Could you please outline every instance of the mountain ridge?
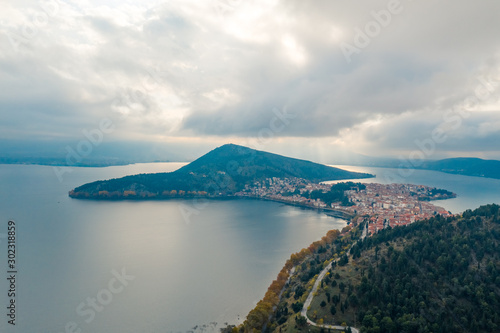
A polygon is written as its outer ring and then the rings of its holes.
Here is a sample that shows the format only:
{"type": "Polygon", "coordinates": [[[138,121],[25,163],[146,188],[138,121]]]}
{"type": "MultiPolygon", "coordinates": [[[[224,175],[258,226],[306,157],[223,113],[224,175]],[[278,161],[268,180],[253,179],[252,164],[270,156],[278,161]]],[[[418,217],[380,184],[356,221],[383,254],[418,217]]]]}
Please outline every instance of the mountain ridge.
{"type": "Polygon", "coordinates": [[[479,158],[465,157],[460,157],[458,158],[451,158],[434,161],[430,161],[423,164],[421,168],[422,168],[449,173],[481,177],[500,179],[500,161],[496,160],[487,160],[479,158]]]}
{"type": "Polygon", "coordinates": [[[300,178],[313,182],[319,182],[327,180],[335,180],[368,178],[374,176],[369,174],[352,172],[312,162],[279,155],[233,144],[226,144],[211,151],[185,166],[173,172],[168,173],[142,174],[84,184],[69,192],[69,196],[76,198],[103,199],[138,199],[195,196],[218,196],[231,195],[242,188],[247,184],[267,178],[300,178]]]}
{"type": "Polygon", "coordinates": [[[352,163],[348,163],[345,165],[350,165],[387,168],[399,168],[425,170],[430,170],[453,174],[457,174],[467,176],[472,176],[497,179],[500,179],[500,160],[491,160],[474,157],[459,157],[436,160],[425,160],[407,161],[391,158],[387,158],[369,157],[365,156],[352,163]]]}

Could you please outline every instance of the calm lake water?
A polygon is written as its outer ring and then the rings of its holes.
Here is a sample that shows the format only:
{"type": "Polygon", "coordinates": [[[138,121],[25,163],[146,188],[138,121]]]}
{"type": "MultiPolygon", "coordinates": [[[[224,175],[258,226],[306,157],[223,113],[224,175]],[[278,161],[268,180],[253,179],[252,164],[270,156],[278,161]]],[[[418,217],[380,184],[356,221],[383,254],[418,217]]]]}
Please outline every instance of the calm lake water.
{"type": "Polygon", "coordinates": [[[317,212],[270,202],[251,200],[212,201],[203,206],[190,200],[98,202],[71,199],[66,195],[70,189],[90,181],[119,177],[130,174],[176,170],[182,163],[161,163],[102,168],[73,168],[59,181],[52,167],[23,165],[0,165],[0,273],[0,302],[1,306],[0,332],[87,332],[135,333],[140,332],[185,332],[196,326],[208,325],[208,331],[214,331],[226,323],[240,323],[249,311],[263,295],[290,255],[325,235],[328,230],[343,228],[346,222],[317,212]],[[17,227],[17,315],[15,328],[7,324],[7,241],[4,237],[9,219],[15,220],[17,227]],[[126,274],[124,284],[115,279],[115,275],[126,274]]]}
{"type": "MultiPolygon", "coordinates": [[[[3,312],[0,321],[0,332],[121,332],[185,332],[199,325],[194,331],[215,331],[226,322],[234,324],[241,322],[248,312],[263,295],[290,255],[325,235],[328,230],[342,228],[346,222],[316,212],[271,202],[250,200],[212,201],[203,206],[190,200],[98,202],[71,199],[66,195],[69,190],[86,182],[139,173],[172,171],[185,164],[175,163],[158,163],[102,168],[73,168],[59,180],[51,166],[0,165],[0,272],[0,302],[3,312]],[[16,220],[17,234],[16,327],[7,324],[7,265],[5,236],[9,219],[16,220]]],[[[421,184],[448,189],[458,194],[457,198],[436,203],[455,213],[491,202],[500,203],[500,180],[452,175],[429,171],[416,171],[398,182],[421,184]]],[[[386,183],[395,181],[396,177],[387,176],[387,171],[399,175],[398,170],[341,166],[346,169],[377,174],[377,178],[363,181],[386,183]]]]}

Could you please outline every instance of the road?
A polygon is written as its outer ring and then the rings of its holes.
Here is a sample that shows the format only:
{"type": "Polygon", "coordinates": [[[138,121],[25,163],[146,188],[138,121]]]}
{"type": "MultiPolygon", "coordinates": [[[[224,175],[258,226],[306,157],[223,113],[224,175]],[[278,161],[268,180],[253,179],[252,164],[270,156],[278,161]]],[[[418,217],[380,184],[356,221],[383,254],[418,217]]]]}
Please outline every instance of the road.
{"type": "MultiPolygon", "coordinates": [[[[345,330],[348,328],[343,326],[329,325],[320,325],[310,320],[307,315],[307,311],[313,299],[314,295],[317,291],[319,287],[321,282],[325,276],[327,272],[331,269],[333,263],[340,259],[336,259],[328,264],[320,273],[317,278],[310,293],[309,294],[305,302],[301,311],[301,315],[306,318],[308,324],[313,326],[333,329],[340,330],[345,330]]],[[[360,239],[362,240],[366,237],[368,232],[368,228],[367,224],[366,224],[360,239]]],[[[352,333],[359,333],[359,330],[351,326],[352,333]]],[[[349,255],[351,249],[346,253],[349,255]]],[[[353,246],[357,243],[355,242],[353,246]]]]}

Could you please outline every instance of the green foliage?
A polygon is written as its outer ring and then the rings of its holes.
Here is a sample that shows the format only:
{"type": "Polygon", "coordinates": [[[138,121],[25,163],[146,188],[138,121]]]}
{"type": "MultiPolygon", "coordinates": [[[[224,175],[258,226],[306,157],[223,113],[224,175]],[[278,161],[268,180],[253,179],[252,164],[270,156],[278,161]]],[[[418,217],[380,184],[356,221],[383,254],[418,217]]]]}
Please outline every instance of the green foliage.
{"type": "Polygon", "coordinates": [[[338,263],[339,266],[345,266],[349,261],[349,259],[347,255],[345,253],[340,259],[338,263]]]}
{"type": "Polygon", "coordinates": [[[367,187],[363,184],[359,183],[347,182],[343,182],[332,185],[330,191],[324,192],[320,190],[316,190],[306,193],[305,197],[312,199],[319,199],[327,204],[328,206],[335,202],[339,202],[345,206],[351,205],[348,198],[344,191],[355,189],[353,190],[363,190],[367,187]]]}
{"type": "Polygon", "coordinates": [[[298,327],[303,328],[307,325],[307,321],[306,318],[300,315],[297,315],[295,320],[298,327]]]}
{"type": "Polygon", "coordinates": [[[364,276],[349,300],[351,306],[358,302],[357,310],[362,332],[491,332],[500,330],[500,286],[498,276],[500,272],[500,226],[498,221],[499,205],[487,205],[473,211],[464,211],[463,218],[455,217],[444,219],[438,216],[427,221],[415,223],[404,228],[395,228],[386,230],[359,243],[365,260],[371,260],[375,263],[369,266],[368,277],[364,276]],[[406,245],[398,250],[393,245],[401,242],[406,245]]]}
{"type": "Polygon", "coordinates": [[[305,289],[302,285],[298,285],[295,290],[294,298],[297,299],[298,299],[304,294],[305,290],[305,289]]]}
{"type": "Polygon", "coordinates": [[[300,312],[302,310],[303,304],[302,302],[294,302],[296,303],[292,303],[291,308],[292,306],[292,310],[296,313],[300,312]]]}
{"type": "Polygon", "coordinates": [[[352,172],[315,163],[255,150],[246,147],[229,144],[220,147],[208,153],[189,164],[173,172],[167,173],[143,174],[85,184],[70,191],[70,196],[78,198],[111,199],[136,199],[169,197],[163,193],[173,191],[185,191],[188,197],[190,192],[205,192],[209,195],[231,195],[244,188],[244,185],[274,177],[281,178],[299,178],[314,182],[318,182],[326,180],[334,180],[372,177],[372,175],[352,172]],[[133,191],[135,195],[125,196],[124,191],[133,191]],[[105,196],[101,193],[106,191],[105,196]]]}

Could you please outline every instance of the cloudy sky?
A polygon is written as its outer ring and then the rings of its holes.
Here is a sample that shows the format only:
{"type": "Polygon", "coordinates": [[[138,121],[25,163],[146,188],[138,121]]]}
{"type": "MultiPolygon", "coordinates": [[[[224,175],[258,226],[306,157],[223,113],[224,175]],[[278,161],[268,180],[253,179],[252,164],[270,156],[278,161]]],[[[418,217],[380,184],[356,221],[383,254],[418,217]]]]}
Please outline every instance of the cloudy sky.
{"type": "Polygon", "coordinates": [[[0,141],[6,147],[19,141],[36,151],[64,151],[65,146],[88,140],[83,131],[96,134],[103,122],[112,122],[111,130],[102,131],[102,145],[156,147],[163,158],[191,158],[227,142],[237,143],[260,149],[327,162],[348,151],[373,156],[414,156],[434,159],[453,156],[471,156],[500,159],[500,2],[496,0],[389,1],[287,0],[244,0],[98,1],[76,0],[2,1],[0,17],[0,141]]]}

